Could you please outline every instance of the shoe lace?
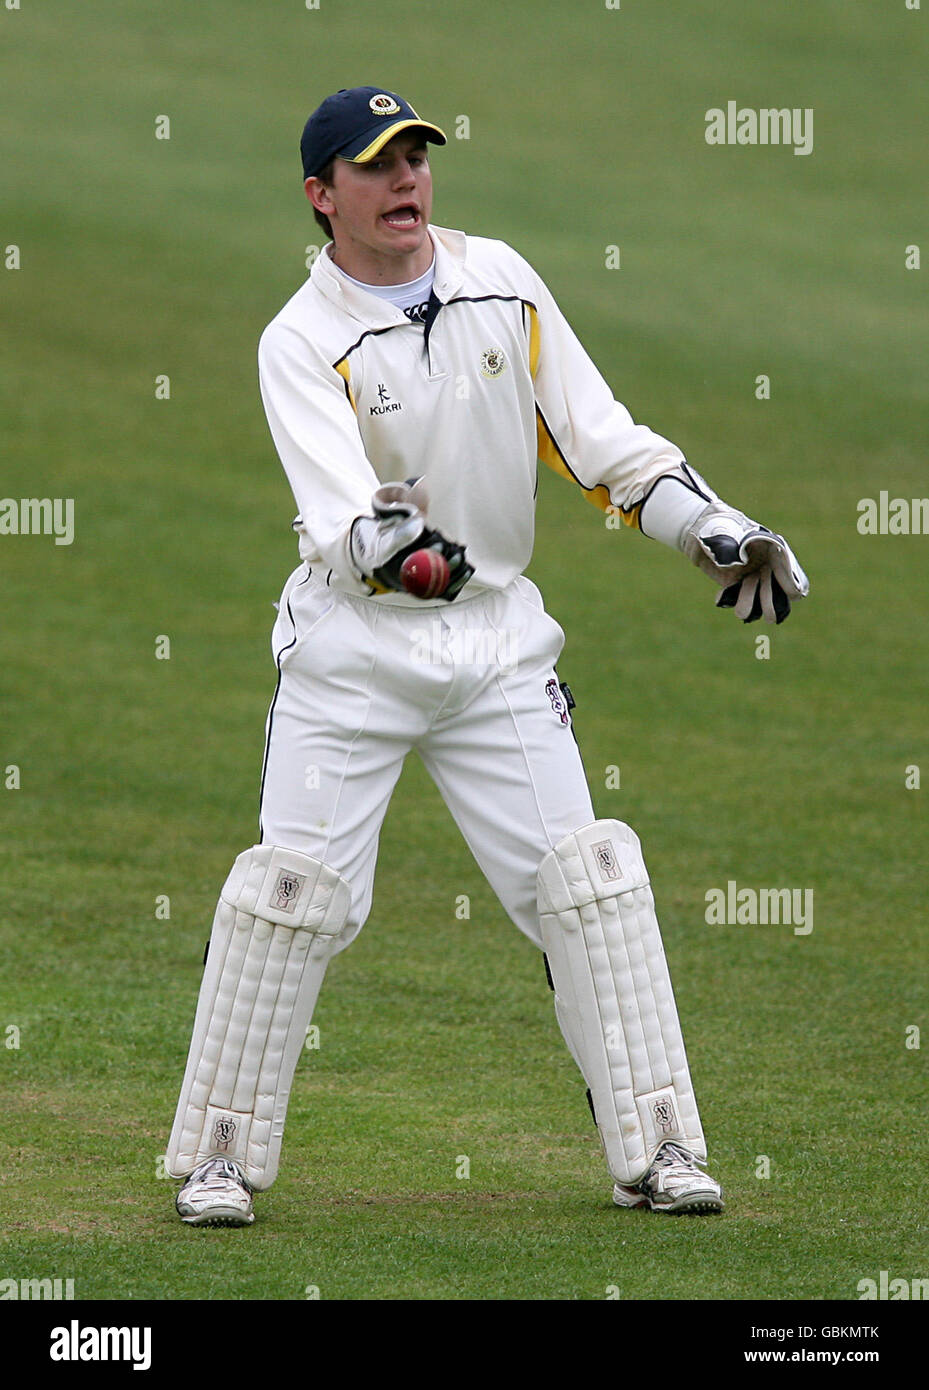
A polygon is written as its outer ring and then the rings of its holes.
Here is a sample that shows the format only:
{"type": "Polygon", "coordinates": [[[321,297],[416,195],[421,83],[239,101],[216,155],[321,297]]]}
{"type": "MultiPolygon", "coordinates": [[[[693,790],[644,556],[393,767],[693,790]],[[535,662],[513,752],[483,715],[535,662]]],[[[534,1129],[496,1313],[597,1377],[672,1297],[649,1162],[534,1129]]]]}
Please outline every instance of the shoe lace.
{"type": "Polygon", "coordinates": [[[659,1150],[653,1162],[653,1166],[659,1166],[665,1168],[692,1168],[696,1166],[705,1167],[705,1163],[684,1147],[671,1142],[666,1142],[659,1150]]]}
{"type": "Polygon", "coordinates": [[[244,1175],[235,1163],[223,1158],[211,1158],[202,1163],[194,1172],[189,1180],[198,1182],[208,1189],[216,1188],[231,1180],[243,1186],[247,1191],[252,1192],[251,1187],[244,1175]]]}

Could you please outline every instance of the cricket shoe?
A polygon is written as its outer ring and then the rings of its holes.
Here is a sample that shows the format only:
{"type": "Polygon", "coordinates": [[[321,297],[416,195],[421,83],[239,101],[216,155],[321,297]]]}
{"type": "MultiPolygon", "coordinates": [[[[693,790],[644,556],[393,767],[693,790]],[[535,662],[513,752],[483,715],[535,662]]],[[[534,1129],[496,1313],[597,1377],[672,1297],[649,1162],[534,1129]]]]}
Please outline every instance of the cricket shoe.
{"type": "Polygon", "coordinates": [[[723,1211],[722,1187],[698,1166],[700,1162],[690,1151],[676,1144],[668,1142],[662,1145],[644,1178],[635,1186],[614,1185],[613,1202],[620,1207],[635,1207],[647,1205],[653,1210],[674,1214],[709,1214],[723,1211]]]}
{"type": "Polygon", "coordinates": [[[233,1161],[215,1156],[199,1165],[187,1179],[177,1195],[176,1206],[179,1214],[186,1223],[196,1226],[238,1226],[251,1224],[254,1220],[252,1208],[252,1190],[239,1167],[233,1161]]]}

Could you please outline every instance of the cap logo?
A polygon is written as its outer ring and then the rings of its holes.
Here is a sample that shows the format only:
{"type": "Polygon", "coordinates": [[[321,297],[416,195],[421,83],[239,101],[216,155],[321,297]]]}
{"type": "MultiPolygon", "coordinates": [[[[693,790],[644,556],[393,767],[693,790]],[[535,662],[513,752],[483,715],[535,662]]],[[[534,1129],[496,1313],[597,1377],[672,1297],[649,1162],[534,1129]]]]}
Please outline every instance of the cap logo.
{"type": "Polygon", "coordinates": [[[398,113],[401,109],[399,103],[391,96],[387,94],[378,94],[370,98],[369,103],[369,107],[374,114],[380,116],[388,116],[398,113]]]}

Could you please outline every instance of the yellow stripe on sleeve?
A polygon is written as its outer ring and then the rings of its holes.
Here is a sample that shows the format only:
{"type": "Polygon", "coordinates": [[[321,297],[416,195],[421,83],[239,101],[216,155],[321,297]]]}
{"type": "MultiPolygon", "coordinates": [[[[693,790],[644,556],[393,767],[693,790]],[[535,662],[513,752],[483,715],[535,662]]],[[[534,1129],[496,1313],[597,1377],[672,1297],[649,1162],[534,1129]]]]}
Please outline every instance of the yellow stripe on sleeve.
{"type": "Polygon", "coordinates": [[[581,487],[586,499],[600,510],[604,512],[618,511],[623,523],[634,529],[640,529],[639,516],[642,504],[638,503],[629,509],[617,509],[613,503],[608,488],[605,484],[598,484],[591,488],[585,487],[568,466],[550,433],[541,413],[537,408],[536,412],[537,426],[537,457],[557,474],[581,487]]]}
{"type": "Polygon", "coordinates": [[[347,358],[343,358],[339,363],[335,364],[335,369],[344,380],[346,392],[353,411],[357,414],[357,407],[353,392],[351,387],[350,374],[347,358]]]}
{"type": "Polygon", "coordinates": [[[538,315],[533,305],[526,302],[525,306],[529,315],[530,327],[529,350],[529,360],[531,376],[534,380],[537,371],[540,351],[540,333],[538,321],[538,315]]]}
{"type": "MultiPolygon", "coordinates": [[[[570,469],[552,436],[541,412],[537,406],[537,457],[560,476],[578,485],[582,490],[586,499],[604,513],[618,510],[622,522],[633,529],[640,529],[639,516],[642,504],[638,503],[629,509],[616,508],[612,501],[608,487],[603,483],[590,488],[585,487],[570,469]]],[[[529,361],[531,374],[534,380],[537,371],[541,347],[538,315],[534,306],[524,301],[529,317],[529,361]]]]}

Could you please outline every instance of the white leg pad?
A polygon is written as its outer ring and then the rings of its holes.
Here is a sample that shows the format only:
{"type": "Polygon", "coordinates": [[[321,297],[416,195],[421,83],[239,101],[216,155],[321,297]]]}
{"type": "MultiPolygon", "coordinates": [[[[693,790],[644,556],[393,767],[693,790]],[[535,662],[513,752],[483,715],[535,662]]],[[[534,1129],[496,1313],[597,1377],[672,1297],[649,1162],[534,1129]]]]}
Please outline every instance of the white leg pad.
{"type": "Polygon", "coordinates": [[[166,1158],[166,1169],[173,1177],[185,1177],[208,1157],[220,1155],[236,1161],[255,1190],[269,1187],[276,1175],[291,1083],[328,962],[348,916],[351,890],[339,874],[319,861],[295,851],[257,845],[238,856],[221,893],[214,920],[184,1080],[166,1158]]]}
{"type": "Polygon", "coordinates": [[[565,1039],[587,1083],[609,1168],[615,1181],[628,1186],[642,1180],[661,1144],[672,1139],[705,1160],[706,1149],[651,890],[638,836],[623,822],[603,819],[567,836],[545,857],[539,870],[538,895],[542,938],[555,991],[556,1014],[565,1039]]]}

